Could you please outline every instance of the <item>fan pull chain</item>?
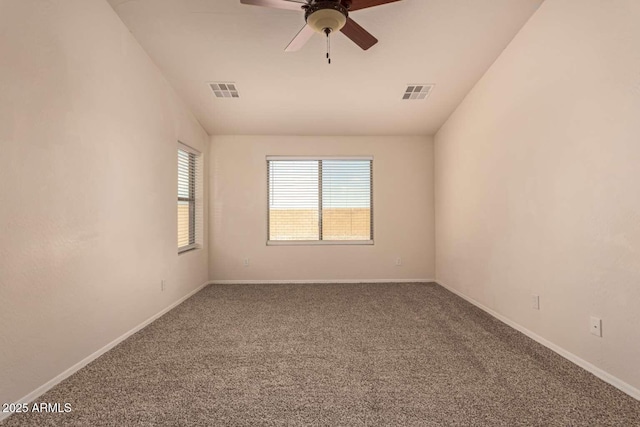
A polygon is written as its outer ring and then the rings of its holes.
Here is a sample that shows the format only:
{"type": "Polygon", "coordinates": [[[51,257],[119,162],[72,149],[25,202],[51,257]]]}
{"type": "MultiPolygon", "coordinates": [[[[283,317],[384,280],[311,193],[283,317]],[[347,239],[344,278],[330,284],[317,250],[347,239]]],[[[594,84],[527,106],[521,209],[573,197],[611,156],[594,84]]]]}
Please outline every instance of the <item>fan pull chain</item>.
{"type": "Polygon", "coordinates": [[[326,27],[324,31],[327,37],[327,55],[326,55],[328,62],[328,64],[331,64],[330,49],[331,48],[330,43],[330,39],[331,29],[327,28],[326,27]]]}

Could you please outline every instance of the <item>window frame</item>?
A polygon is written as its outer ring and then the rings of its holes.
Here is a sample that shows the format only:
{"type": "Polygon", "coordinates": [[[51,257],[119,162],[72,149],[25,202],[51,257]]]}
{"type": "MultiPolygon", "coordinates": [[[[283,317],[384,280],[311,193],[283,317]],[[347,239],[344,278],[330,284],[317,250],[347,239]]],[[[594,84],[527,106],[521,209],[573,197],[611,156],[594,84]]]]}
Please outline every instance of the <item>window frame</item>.
{"type": "Polygon", "coordinates": [[[374,245],[375,240],[374,235],[374,169],[373,165],[374,161],[374,156],[290,156],[268,155],[265,162],[266,168],[266,186],[267,190],[266,213],[266,246],[312,246],[335,245],[342,245],[363,246],[374,245]],[[370,202],[369,206],[370,212],[370,240],[322,240],[322,220],[323,216],[322,207],[323,194],[322,179],[322,171],[321,164],[319,164],[319,181],[318,185],[319,207],[319,240],[270,240],[270,204],[271,200],[270,195],[270,179],[269,161],[316,161],[320,162],[325,160],[330,161],[370,161],[370,174],[369,178],[370,188],[370,202]]]}
{"type": "MultiPolygon", "coordinates": [[[[189,197],[177,197],[177,205],[181,202],[185,202],[189,203],[189,230],[193,229],[193,233],[189,233],[189,241],[188,245],[178,246],[178,255],[197,249],[200,249],[202,246],[199,242],[197,219],[197,209],[198,199],[197,194],[199,185],[203,185],[199,180],[198,168],[202,163],[201,152],[181,142],[178,142],[177,152],[178,158],[180,155],[180,151],[187,153],[188,156],[189,168],[188,174],[189,178],[188,187],[189,197]]],[[[179,171],[178,169],[177,177],[179,186],[179,171]]]]}

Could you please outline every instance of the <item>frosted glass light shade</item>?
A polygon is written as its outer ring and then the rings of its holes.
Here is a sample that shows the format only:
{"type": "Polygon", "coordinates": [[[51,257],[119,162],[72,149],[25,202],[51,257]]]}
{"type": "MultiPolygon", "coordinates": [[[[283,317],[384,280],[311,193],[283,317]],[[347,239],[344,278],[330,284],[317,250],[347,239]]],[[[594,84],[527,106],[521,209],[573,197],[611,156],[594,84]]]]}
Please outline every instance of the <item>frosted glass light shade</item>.
{"type": "Polygon", "coordinates": [[[346,23],[346,18],[340,11],[332,9],[321,9],[311,14],[307,19],[307,24],[317,32],[323,33],[326,28],[330,29],[333,32],[341,30],[346,23]]]}

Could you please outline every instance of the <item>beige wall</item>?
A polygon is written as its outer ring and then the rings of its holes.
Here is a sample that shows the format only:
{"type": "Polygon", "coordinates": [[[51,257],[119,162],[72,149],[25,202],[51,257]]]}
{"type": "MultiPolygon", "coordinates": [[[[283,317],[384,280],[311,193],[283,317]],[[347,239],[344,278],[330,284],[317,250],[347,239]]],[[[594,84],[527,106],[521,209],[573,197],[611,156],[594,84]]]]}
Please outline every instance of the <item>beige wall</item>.
{"type": "Polygon", "coordinates": [[[636,0],[547,0],[436,135],[436,205],[437,279],[458,291],[636,388],[640,388],[640,48],[640,3],[636,0]],[[589,334],[589,316],[602,317],[604,335],[601,339],[589,334]],[[540,294],[541,311],[531,309],[530,294],[540,294]]]}
{"type": "Polygon", "coordinates": [[[155,314],[207,281],[207,249],[178,256],[176,252],[176,143],[178,139],[206,151],[209,137],[177,98],[165,80],[105,0],[9,0],[0,3],[0,236],[0,402],[16,401],[155,314]],[[167,279],[168,290],[160,292],[160,280],[167,279]]]}
{"type": "Polygon", "coordinates": [[[211,187],[210,278],[214,280],[362,280],[429,279],[434,277],[433,145],[431,138],[421,137],[302,137],[280,136],[213,136],[211,146],[212,161],[210,171],[211,187]],[[374,155],[374,220],[375,246],[266,246],[266,212],[267,206],[266,155],[374,155]],[[396,257],[402,257],[402,266],[395,266],[396,257]],[[248,267],[242,266],[245,258],[251,259],[248,267]]]}

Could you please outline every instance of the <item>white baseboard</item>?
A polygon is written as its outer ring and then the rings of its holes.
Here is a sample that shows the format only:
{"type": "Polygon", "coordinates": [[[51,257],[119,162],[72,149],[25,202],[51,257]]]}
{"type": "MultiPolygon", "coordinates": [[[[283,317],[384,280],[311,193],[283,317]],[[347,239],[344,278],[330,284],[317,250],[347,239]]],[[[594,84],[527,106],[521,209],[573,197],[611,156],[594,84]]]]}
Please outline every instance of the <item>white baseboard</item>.
{"type": "Polygon", "coordinates": [[[487,307],[457,290],[445,284],[439,280],[435,280],[439,285],[469,302],[499,320],[555,352],[561,356],[591,373],[597,377],[627,394],[635,399],[640,400],[640,390],[598,367],[535,333],[506,317],[487,307]]]}
{"type": "Polygon", "coordinates": [[[435,279],[348,279],[340,279],[336,280],[213,280],[208,283],[211,284],[290,284],[355,284],[378,283],[436,283],[435,279]]]}
{"type": "MultiPolygon", "coordinates": [[[[145,327],[179,305],[186,300],[200,291],[210,284],[207,282],[187,294],[172,304],[135,327],[95,352],[69,368],[52,379],[31,392],[22,398],[12,403],[30,403],[54,387],[58,384],[78,371],[132,335],[145,327]]],[[[0,412],[0,421],[10,416],[12,413],[4,413],[0,412]]]]}

